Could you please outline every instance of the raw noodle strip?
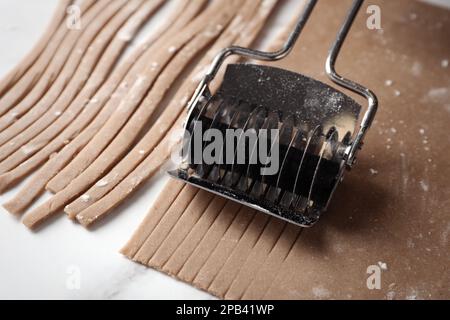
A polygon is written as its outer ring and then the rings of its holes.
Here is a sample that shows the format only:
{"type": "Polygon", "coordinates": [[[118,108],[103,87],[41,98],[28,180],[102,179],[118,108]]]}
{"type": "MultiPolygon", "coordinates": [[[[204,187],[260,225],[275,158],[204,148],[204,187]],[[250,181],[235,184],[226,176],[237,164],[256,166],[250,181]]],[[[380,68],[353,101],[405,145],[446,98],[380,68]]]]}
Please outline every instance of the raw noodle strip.
{"type": "MultiPolygon", "coordinates": [[[[98,185],[93,187],[88,193],[89,197],[96,199],[107,193],[102,190],[104,188],[108,191],[126,174],[134,167],[136,162],[140,162],[143,157],[147,154],[147,158],[142,165],[133,171],[130,179],[126,179],[125,184],[129,184],[124,190],[133,189],[152,175],[156,169],[156,166],[161,165],[169,154],[159,151],[165,147],[162,147],[152,153],[153,149],[157,144],[161,136],[168,130],[185,105],[186,99],[195,87],[195,82],[186,82],[173,101],[175,102],[175,106],[172,105],[165,110],[154,126],[141,141],[118,166],[117,170],[113,170],[104,180],[108,181],[108,185],[98,188],[98,185]],[[114,183],[108,186],[111,179],[114,183]],[[154,157],[159,157],[159,159],[154,159],[154,157]],[[135,182],[137,178],[139,183],[135,182]]],[[[107,195],[104,200],[100,199],[98,204],[92,205],[94,207],[85,209],[86,205],[77,200],[73,210],[74,213],[83,209],[79,214],[78,220],[87,225],[93,222],[114,207],[116,202],[121,201],[127,197],[130,192],[126,192],[117,198],[118,194],[116,190],[114,193],[115,197],[107,195]]],[[[257,23],[250,24],[243,34],[241,41],[242,45],[248,45],[256,36],[276,1],[272,1],[270,7],[266,1],[266,6],[257,23]]],[[[213,48],[206,57],[206,61],[201,63],[199,68],[193,73],[198,79],[199,69],[201,73],[209,63],[211,58],[219,51],[213,48]]],[[[226,41],[218,43],[219,48],[229,45],[226,41]]],[[[72,210],[72,206],[68,205],[67,211],[72,210]]],[[[239,27],[234,30],[239,32],[239,27]]],[[[163,145],[168,142],[162,142],[163,145]]]]}
{"type": "MultiPolygon", "coordinates": [[[[130,137],[134,130],[142,128],[145,121],[151,116],[151,112],[143,115],[139,113],[140,110],[147,111],[141,108],[127,124],[130,134],[123,130],[120,134],[94,163],[85,172],[89,172],[90,181],[95,181],[102,176],[105,167],[115,159],[119,159],[117,151],[130,145],[130,137]],[[107,159],[107,164],[100,162],[103,157],[107,159]],[[96,168],[96,163],[102,163],[96,168]],[[128,141],[124,139],[128,137],[128,141]]],[[[118,167],[126,167],[121,170],[114,170],[101,180],[101,184],[91,188],[101,189],[106,188],[105,193],[110,190],[130,172],[144,159],[146,154],[154,147],[153,139],[149,139],[151,144],[148,146],[143,138],[140,143],[123,159],[119,162],[118,167]]],[[[159,105],[170,86],[174,81],[178,71],[183,70],[189,62],[186,55],[181,54],[176,56],[164,73],[158,80],[154,87],[143,103],[154,109],[159,105]]],[[[193,53],[197,52],[210,43],[212,39],[218,35],[219,30],[214,26],[195,37],[183,50],[193,53]]],[[[72,206],[69,205],[65,210],[73,218],[80,210],[72,210],[72,206]]],[[[100,197],[95,197],[94,201],[100,197]]]]}
{"type": "MultiPolygon", "coordinates": [[[[148,121],[164,97],[171,85],[194,57],[203,49],[208,45],[219,35],[220,30],[214,25],[207,28],[200,34],[195,37],[174,59],[158,79],[151,91],[142,104],[148,108],[139,108],[119,134],[105,150],[95,161],[79,178],[85,177],[84,181],[80,178],[79,185],[89,187],[94,182],[100,178],[107,168],[111,167],[115,161],[119,161],[122,154],[130,147],[137,137],[137,135],[148,121]]],[[[127,170],[117,173],[113,173],[101,180],[100,188],[106,187],[110,182],[116,184],[115,180],[119,181],[137,165],[144,157],[149,149],[144,146],[136,152],[128,153],[127,158],[131,157],[130,162],[126,161],[120,161],[129,165],[127,170]]],[[[65,211],[69,213],[69,217],[74,218],[79,211],[71,212],[70,204],[65,211]]]]}
{"type": "MultiPolygon", "coordinates": [[[[253,217],[254,215],[252,210],[235,202],[227,201],[224,210],[222,210],[212,226],[203,233],[200,241],[191,243],[189,242],[193,238],[189,238],[179,246],[186,247],[192,247],[191,253],[187,255],[183,254],[179,257],[175,257],[176,254],[180,252],[180,250],[178,250],[173,254],[169,263],[173,267],[164,266],[163,270],[166,272],[173,272],[178,275],[183,279],[195,282],[202,267],[208,260],[211,254],[219,244],[222,238],[234,221],[244,213],[249,217],[253,217]]],[[[149,263],[148,265],[153,267],[153,263],[149,263]]]]}
{"type": "MultiPolygon", "coordinates": [[[[76,51],[72,53],[69,59],[53,85],[41,100],[25,115],[0,134],[0,145],[3,145],[38,119],[57,102],[60,96],[63,100],[65,96],[61,93],[71,92],[72,95],[77,93],[84,81],[88,78],[93,66],[107,43],[108,42],[102,40],[97,42],[94,41],[97,35],[101,34],[102,29],[108,30],[107,26],[114,15],[119,12],[119,18],[126,1],[118,0],[106,8],[93,22],[88,28],[79,41],[76,51]],[[77,83],[76,79],[80,72],[82,83],[77,83]]],[[[6,158],[4,154],[0,151],[0,160],[6,158]]],[[[131,3],[134,7],[140,0],[134,0],[131,3]]],[[[8,147],[15,147],[13,142],[8,147]]]]}
{"type": "MultiPolygon", "coordinates": [[[[195,226],[191,230],[187,236],[183,238],[179,237],[175,238],[167,236],[159,247],[158,251],[148,250],[148,248],[152,248],[153,238],[149,237],[139,252],[139,261],[154,268],[163,270],[171,274],[177,274],[179,270],[183,270],[183,276],[192,280],[195,276],[200,267],[196,268],[190,267],[192,263],[198,266],[203,264],[209,256],[211,251],[216,247],[221,237],[226,231],[231,222],[238,213],[244,211],[251,216],[251,210],[242,206],[236,202],[228,201],[222,197],[216,196],[209,207],[212,209],[204,212],[194,204],[194,209],[190,211],[180,212],[181,218],[172,220],[172,233],[176,235],[182,234],[184,224],[189,225],[194,222],[195,226]],[[166,262],[172,265],[171,270],[165,266],[166,262]],[[203,212],[198,220],[196,212],[203,212]],[[223,209],[214,209],[213,204],[219,207],[223,209]],[[180,252],[180,257],[175,254],[180,252]]],[[[171,226],[162,226],[158,223],[158,227],[152,232],[159,232],[158,228],[168,228],[171,226]]]]}
{"type": "Polygon", "coordinates": [[[72,4],[73,0],[59,0],[58,5],[49,24],[41,37],[25,57],[23,57],[19,63],[10,71],[4,76],[0,82],[0,97],[15,84],[36,61],[40,55],[49,44],[50,40],[54,35],[65,17],[67,8],[72,4]]]}
{"type": "MultiPolygon", "coordinates": [[[[76,153],[89,142],[91,138],[98,130],[98,125],[87,132],[85,131],[60,152],[55,159],[55,163],[61,164],[62,163],[65,165],[71,158],[76,153]]],[[[188,8],[189,10],[185,11],[183,17],[178,20],[179,24],[174,24],[170,31],[166,35],[163,39],[171,41],[174,31],[176,32],[196,14],[198,9],[207,1],[202,0],[200,1],[192,2],[188,8]]],[[[150,61],[145,60],[143,65],[136,64],[133,69],[139,70],[139,77],[143,76],[142,70],[150,64],[155,63],[154,57],[153,48],[157,49],[161,46],[161,42],[156,44],[147,52],[149,54],[150,61]]],[[[50,182],[47,188],[55,192],[59,188],[50,182]]],[[[114,110],[118,104],[117,99],[113,106],[108,105],[105,109],[114,108],[114,110]]],[[[48,169],[53,171],[52,172],[48,179],[53,178],[57,173],[54,169],[48,169]]],[[[126,85],[135,81],[126,81],[122,81],[122,85],[126,85]]],[[[58,170],[62,168],[59,164],[58,170]]]]}
{"type": "MultiPolygon", "coordinates": [[[[261,235],[264,231],[270,219],[267,215],[257,213],[243,235],[231,254],[221,267],[219,272],[215,275],[207,290],[217,296],[222,297],[224,296],[230,284],[236,276],[239,271],[239,267],[245,262],[245,255],[251,254],[250,253],[258,241],[261,235]]],[[[183,271],[179,275],[181,279],[186,279],[183,276],[183,271]]],[[[196,279],[197,286],[201,285],[196,279]]],[[[190,270],[187,267],[186,270],[190,270]]]]}
{"type": "Polygon", "coordinates": [[[267,292],[279,271],[281,265],[285,260],[299,238],[302,229],[294,225],[290,224],[286,228],[273,249],[268,256],[264,265],[260,267],[253,277],[253,279],[246,289],[241,298],[247,300],[262,300],[264,292],[267,292]]]}
{"type": "MultiPolygon", "coordinates": [[[[43,132],[33,139],[29,144],[33,146],[33,150],[37,151],[43,148],[52,151],[47,151],[46,155],[39,154],[40,159],[38,161],[44,161],[43,157],[46,157],[59,148],[51,145],[59,145],[73,138],[98,112],[101,107],[103,107],[105,100],[111,96],[114,90],[130,68],[132,64],[136,62],[154,39],[153,35],[143,43],[126,62],[113,71],[101,88],[92,99],[90,99],[98,83],[104,80],[102,74],[96,75],[96,70],[83,90],[71,104],[68,110],[54,123],[43,132]],[[70,120],[71,122],[68,128],[60,135],[53,140],[51,139],[61,130],[61,126],[66,126],[70,120]],[[82,110],[81,114],[76,118],[78,109],[82,110]]],[[[139,23],[142,19],[146,19],[146,15],[151,12],[163,2],[163,0],[155,2],[148,2],[147,8],[136,13],[136,17],[131,19],[122,29],[109,47],[96,68],[100,70],[108,70],[107,66],[111,64],[111,60],[116,60],[116,56],[120,54],[127,41],[138,31],[139,23]],[[122,35],[126,32],[126,40],[122,35]]],[[[14,168],[33,155],[17,151],[4,162],[0,166],[0,173],[3,173],[14,168]]],[[[25,164],[29,167],[39,165],[35,161],[30,161],[25,164]]],[[[0,189],[4,188],[4,183],[0,183],[0,189]]]]}
{"type": "MultiPolygon", "coordinates": [[[[210,228],[202,240],[200,244],[196,246],[194,254],[190,255],[183,259],[178,258],[182,251],[178,250],[164,267],[164,271],[172,274],[181,275],[180,271],[186,263],[187,267],[183,273],[193,280],[195,284],[200,278],[205,287],[209,287],[215,276],[226,262],[226,258],[231,254],[248,228],[255,215],[255,212],[243,206],[236,216],[226,213],[219,216],[215,222],[220,227],[214,228],[210,228]],[[195,276],[190,275],[185,272],[188,270],[199,270],[195,276]],[[193,263],[202,266],[197,268],[193,263]],[[228,221],[231,217],[235,218],[231,221],[228,221]],[[192,261],[190,264],[188,259],[192,261]],[[226,222],[221,222],[226,219],[226,222]],[[206,258],[201,258],[206,255],[206,258]]],[[[183,243],[182,247],[190,244],[183,243]]]]}
{"type": "MultiPolygon", "coordinates": [[[[199,191],[197,188],[187,185],[183,184],[182,189],[170,205],[170,206],[165,212],[157,211],[158,215],[147,226],[146,233],[142,239],[139,243],[139,247],[129,247],[129,249],[132,249],[134,253],[132,257],[134,261],[139,262],[144,264],[148,261],[147,256],[142,253],[147,250],[143,247],[145,243],[148,243],[148,239],[156,228],[160,225],[167,225],[166,221],[172,221],[178,217],[190,204],[199,191]],[[142,240],[142,245],[140,243],[142,240]]],[[[153,209],[151,212],[155,212],[153,209]]]]}
{"type": "MultiPolygon", "coordinates": [[[[87,202],[80,199],[76,200],[65,208],[66,213],[73,216],[79,213],[107,193],[141,162],[154,148],[162,135],[161,125],[169,122],[165,119],[168,115],[172,116],[175,113],[171,105],[163,113],[152,129],[146,135],[120,163],[108,174],[102,178],[101,186],[93,185],[87,193],[91,199],[87,202]]],[[[258,1],[251,1],[242,7],[241,18],[235,18],[209,52],[217,52],[223,47],[232,43],[242,29],[246,22],[243,18],[245,13],[254,11],[258,5],[258,1]]],[[[170,79],[160,77],[158,83],[162,83],[160,88],[156,85],[148,98],[154,105],[158,105],[161,101],[168,86],[171,82],[170,79]]],[[[203,59],[199,66],[207,65],[210,59],[208,54],[207,59],[203,59]]],[[[186,98],[185,97],[177,108],[184,106],[186,98]]],[[[190,46],[196,46],[195,40],[188,45],[190,46]]],[[[204,67],[197,67],[201,71],[204,67]]],[[[180,91],[186,91],[184,87],[180,91]]],[[[199,73],[196,70],[194,74],[199,73]]],[[[191,83],[190,87],[194,87],[191,83]]]]}
{"type": "Polygon", "coordinates": [[[163,3],[163,0],[148,2],[142,1],[143,5],[134,15],[120,31],[116,33],[118,25],[124,22],[129,16],[130,12],[136,10],[138,2],[133,2],[135,7],[130,6],[127,10],[122,12],[99,34],[92,48],[99,48],[98,53],[103,55],[97,63],[93,49],[89,55],[84,58],[76,74],[55,103],[49,111],[37,121],[10,141],[7,145],[0,147],[0,153],[9,154],[23,146],[22,149],[17,151],[13,156],[8,158],[0,164],[0,174],[4,173],[13,168],[23,159],[22,154],[30,156],[42,148],[77,116],[92,96],[98,89],[109,75],[112,69],[123,51],[126,47],[128,40],[134,36],[139,30],[139,26],[146,21],[148,17],[157,7],[163,3]],[[87,78],[86,74],[79,75],[94,66],[95,67],[86,84],[82,85],[82,81],[87,78]],[[74,94],[81,85],[83,88],[74,101],[73,98],[74,94]],[[102,54],[100,46],[104,47],[108,46],[106,51],[102,54]],[[28,141],[38,134],[40,134],[30,142],[28,141]],[[116,34],[112,42],[109,40],[116,34]],[[25,142],[29,142],[24,146],[25,142]]]}
{"type": "MultiPolygon", "coordinates": [[[[76,193],[83,190],[97,180],[104,170],[113,164],[115,160],[121,156],[121,152],[125,152],[137,136],[154,111],[156,106],[162,99],[166,91],[175,80],[179,74],[196,54],[212,41],[222,30],[216,27],[216,22],[208,27],[185,47],[170,64],[159,78],[149,95],[142,104],[150,107],[138,109],[119,134],[103,153],[90,167],[69,186],[69,188],[75,186],[76,193]]],[[[224,24],[229,23],[223,19],[229,19],[230,15],[226,15],[217,23],[224,24]]]]}
{"type": "MultiPolygon", "coordinates": [[[[157,251],[167,235],[173,230],[172,228],[177,220],[178,221],[183,214],[190,215],[200,211],[201,212],[205,211],[211,202],[213,196],[212,194],[202,190],[197,190],[197,191],[194,197],[189,203],[183,202],[183,205],[171,207],[167,213],[163,217],[149,237],[143,246],[138,252],[135,258],[139,263],[147,264],[152,255],[157,251]]],[[[196,189],[195,187],[187,186],[188,189],[196,189]]]]}
{"type": "MultiPolygon", "coordinates": [[[[143,163],[138,167],[115,189],[109,194],[90,207],[79,214],[78,219],[82,224],[87,226],[99,218],[108,213],[108,211],[112,209],[131,194],[141,183],[153,175],[156,171],[164,162],[170,152],[170,148],[166,148],[172,144],[170,133],[165,138],[151,155],[145,159],[143,163]]],[[[182,116],[174,127],[181,127],[183,118],[182,116]]],[[[152,136],[151,132],[146,136],[152,136]]]]}
{"type": "MultiPolygon", "coordinates": [[[[225,5],[223,2],[215,1],[204,13],[186,28],[185,31],[174,40],[168,44],[163,46],[156,56],[158,61],[162,61],[162,65],[165,65],[172,55],[172,46],[178,47],[182,46],[204,27],[205,16],[209,24],[213,24],[217,25],[218,22],[226,20],[230,13],[237,9],[238,1],[227,1],[225,5]],[[221,7],[221,11],[216,9],[221,7]]],[[[116,128],[121,126],[134,110],[135,106],[141,102],[144,84],[148,85],[147,78],[140,78],[135,84],[130,91],[127,97],[114,114],[87,147],[92,147],[104,142],[106,137],[115,135],[110,133],[116,128]]],[[[69,185],[69,187],[58,193],[40,206],[33,210],[30,214],[25,217],[24,222],[27,226],[32,227],[50,217],[63,207],[68,202],[81,193],[83,189],[74,191],[72,187],[76,182],[69,185]]],[[[83,155],[88,155],[85,148],[83,155]]],[[[152,65],[150,69],[155,68],[152,65]]]]}
{"type": "MultiPolygon", "coordinates": [[[[69,30],[65,24],[62,24],[44,51],[33,65],[15,84],[12,90],[7,91],[0,101],[0,131],[8,126],[32,107],[45,92],[45,91],[51,84],[59,72],[62,64],[65,62],[67,57],[76,41],[81,35],[83,30],[69,30]],[[27,99],[23,100],[17,106],[16,104],[26,95],[27,99]]],[[[92,20],[94,15],[99,12],[98,7],[102,4],[97,4],[96,0],[86,0],[81,7],[83,14],[81,18],[84,24],[84,26],[92,20]]]]}
{"type": "MultiPolygon", "coordinates": [[[[87,48],[80,48],[80,51],[73,49],[82,37],[86,37],[85,32],[90,26],[91,22],[95,21],[96,15],[101,15],[102,11],[107,4],[107,1],[100,1],[90,9],[83,18],[83,22],[87,24],[84,30],[76,32],[72,30],[67,35],[42,76],[22,100],[16,105],[6,114],[0,118],[0,138],[4,130],[15,123],[19,119],[23,119],[23,114],[31,116],[41,108],[55,101],[70,78],[66,77],[61,80],[60,73],[64,66],[71,62],[72,66],[76,61],[78,63],[87,48]]],[[[27,80],[27,77],[23,77],[18,83],[19,89],[15,85],[14,90],[9,91],[7,94],[20,92],[22,86],[22,80],[27,80]]],[[[3,138],[2,145],[5,141],[5,136],[3,138]]],[[[74,70],[69,70],[70,74],[74,70]]],[[[8,102],[5,100],[1,100],[0,105],[2,101],[8,102]]]]}
{"type": "MultiPolygon", "coordinates": [[[[3,206],[10,212],[16,214],[22,213],[43,190],[48,181],[57,174],[60,169],[64,167],[81,148],[85,146],[88,142],[109,118],[121,101],[127,90],[125,84],[133,82],[144,67],[150,63],[149,59],[153,57],[153,46],[149,46],[158,36],[158,32],[155,37],[151,37],[114,72],[107,82],[88,104],[80,115],[71,126],[34,156],[12,171],[0,176],[0,189],[8,187],[18,182],[40,164],[48,159],[47,163],[43,166],[19,192],[13,199],[3,206]],[[102,110],[91,124],[79,134],[84,124],[89,122],[96,114],[101,107],[102,110]],[[66,140],[72,140],[64,149],[49,160],[50,155],[64,146],[66,140]],[[104,106],[111,95],[111,100],[104,106]],[[111,94],[117,88],[116,92],[111,94]]],[[[183,27],[196,15],[198,10],[206,0],[191,2],[185,11],[186,0],[181,0],[180,5],[173,14],[173,19],[169,19],[170,22],[162,26],[161,39],[171,37],[173,32],[183,27]]]]}
{"type": "MultiPolygon", "coordinates": [[[[282,219],[271,218],[268,224],[250,254],[242,254],[241,257],[244,262],[239,269],[238,273],[231,283],[225,295],[225,299],[242,299],[242,296],[259,268],[263,265],[265,260],[275,246],[282,235],[287,223],[281,220],[282,219]]],[[[222,272],[227,272],[227,268],[225,266],[222,272]]]]}
{"type": "Polygon", "coordinates": [[[181,191],[186,185],[182,182],[171,179],[166,185],[156,200],[154,204],[134,235],[121,250],[121,253],[129,257],[134,257],[136,253],[142,246],[145,241],[153,230],[164,214],[168,211],[170,207],[176,200],[181,191]]]}
{"type": "MultiPolygon", "coordinates": [[[[169,41],[161,45],[155,52],[155,57],[156,64],[151,64],[145,68],[142,74],[134,84],[127,96],[119,106],[118,109],[105,125],[74,160],[56,175],[47,185],[47,189],[55,193],[61,191],[66,187],[92,163],[108,144],[118,133],[131,115],[139,106],[153,84],[159,74],[175,55],[177,50],[181,48],[193,38],[199,32],[205,27],[205,20],[210,25],[211,17],[224,15],[227,11],[225,10],[216,10],[216,14],[211,10],[216,8],[218,4],[222,4],[222,2],[216,1],[205,12],[188,26],[184,31],[169,41]],[[206,20],[205,19],[209,14],[210,19],[206,20]]],[[[231,2],[227,2],[223,9],[229,8],[231,2]]]]}
{"type": "Polygon", "coordinates": [[[151,264],[157,269],[161,269],[162,267],[168,260],[173,253],[184,241],[188,235],[200,235],[205,233],[204,230],[211,225],[217,215],[223,210],[226,203],[226,198],[214,196],[210,193],[212,200],[204,211],[200,210],[194,210],[191,215],[188,213],[181,216],[177,223],[168,234],[164,235],[163,241],[151,258],[149,262],[151,264]],[[195,231],[195,233],[190,233],[190,231],[195,231]]]}
{"type": "Polygon", "coordinates": [[[159,145],[155,148],[153,157],[148,157],[133,171],[124,179],[110,192],[104,197],[77,215],[76,218],[83,226],[87,227],[101,218],[104,218],[110,211],[116,207],[133,193],[142,183],[146,181],[157,172],[166,161],[168,156],[171,152],[174,145],[178,142],[177,139],[179,136],[179,131],[182,127],[183,119],[180,119],[173,128],[166,136],[159,145]]]}
{"type": "MultiPolygon", "coordinates": [[[[142,140],[131,152],[129,157],[123,162],[123,166],[127,167],[132,158],[140,160],[143,152],[149,154],[142,163],[117,186],[108,194],[89,207],[78,213],[77,218],[81,224],[88,226],[92,223],[106,214],[127,198],[139,185],[151,177],[165,161],[170,153],[170,147],[173,143],[171,134],[167,134],[161,143],[159,139],[173,125],[173,121],[181,112],[186,103],[186,99],[196,86],[194,82],[186,82],[186,84],[179,92],[174,100],[180,104],[172,106],[178,110],[168,109],[159,117],[158,121],[142,140]],[[155,150],[151,149],[160,142],[155,150]]],[[[248,29],[243,32],[241,42],[244,45],[249,45],[258,33],[276,2],[272,0],[271,4],[266,2],[258,21],[258,19],[248,26],[248,29]]],[[[109,176],[114,178],[123,175],[124,174],[114,170],[109,176]]],[[[180,128],[185,115],[181,115],[178,120],[178,124],[173,127],[180,128]]],[[[98,195],[103,196],[101,188],[95,188],[95,198],[98,195]]],[[[210,50],[208,57],[214,56],[219,50],[210,50]]],[[[200,75],[204,70],[204,66],[208,65],[210,61],[208,61],[200,68],[200,75]]],[[[77,208],[84,208],[83,204],[77,200],[77,208]]],[[[222,43],[221,49],[227,45],[222,43]]],[[[67,211],[71,210],[69,205],[67,211]]],[[[199,72],[195,72],[196,77],[199,72]]],[[[91,197],[90,192],[87,196],[91,197]]],[[[100,186],[104,184],[99,182],[100,186]]],[[[102,187],[108,188],[108,185],[102,187]]]]}
{"type": "MultiPolygon", "coordinates": [[[[228,217],[232,219],[240,207],[240,205],[236,203],[227,202],[225,198],[221,197],[215,196],[209,207],[198,217],[197,216],[194,210],[194,215],[183,215],[173,228],[171,234],[177,235],[170,237],[169,234],[160,247],[151,257],[147,265],[150,264],[157,269],[166,270],[165,264],[172,258],[175,253],[182,252],[179,257],[180,259],[187,258],[194,252],[197,244],[201,242],[203,238],[210,228],[216,229],[219,223],[216,223],[216,218],[224,212],[229,211],[233,212],[228,217]],[[190,226],[189,229],[183,228],[180,223],[182,220],[186,221],[186,224],[190,226]],[[183,252],[179,249],[183,247],[183,252]]],[[[218,219],[220,223],[224,219],[218,219]]]]}
{"type": "MultiPolygon", "coordinates": [[[[24,146],[23,145],[50,125],[55,125],[55,123],[66,112],[70,116],[75,117],[77,114],[75,107],[66,111],[67,105],[68,107],[81,88],[85,86],[87,80],[89,80],[86,86],[88,92],[76,106],[79,109],[85,104],[87,100],[101,84],[108,75],[116,60],[125,46],[125,41],[119,37],[116,40],[117,44],[113,42],[106,52],[103,51],[107,47],[119,28],[139,6],[143,1],[139,0],[135,0],[131,2],[112,19],[100,32],[93,43],[89,48],[89,54],[84,57],[72,78],[64,90],[53,105],[41,117],[31,124],[25,122],[18,126],[9,128],[2,133],[6,135],[8,132],[10,137],[14,136],[8,143],[0,147],[1,158],[5,158],[23,146],[20,152],[29,155],[34,153],[45,145],[45,141],[38,141],[41,143],[33,143],[24,146]],[[91,69],[95,69],[91,74],[91,69]],[[101,58],[100,62],[97,61],[101,58]]],[[[0,163],[0,173],[3,173],[12,168],[8,161],[0,163]]],[[[22,123],[21,119],[16,124],[22,123]]]]}

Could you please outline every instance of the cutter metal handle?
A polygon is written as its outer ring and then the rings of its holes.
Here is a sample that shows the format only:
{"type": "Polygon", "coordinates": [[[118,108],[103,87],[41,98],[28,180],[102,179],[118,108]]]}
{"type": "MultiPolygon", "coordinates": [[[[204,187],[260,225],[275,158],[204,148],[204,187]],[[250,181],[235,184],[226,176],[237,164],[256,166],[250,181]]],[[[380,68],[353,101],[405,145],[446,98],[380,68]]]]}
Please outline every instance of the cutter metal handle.
{"type": "MultiPolygon", "coordinates": [[[[378,100],[375,94],[369,89],[355,82],[340,76],[335,70],[335,64],[343,44],[364,0],[355,0],[330,50],[326,63],[326,72],[330,79],[337,84],[354,92],[364,97],[368,100],[368,107],[364,116],[361,122],[359,130],[353,142],[347,150],[345,155],[347,168],[351,168],[355,162],[357,153],[362,147],[365,136],[372,123],[377,111],[378,105],[378,100]]],[[[238,55],[248,58],[265,61],[274,61],[282,59],[288,55],[292,50],[297,40],[308,20],[318,0],[310,0],[306,3],[305,8],[294,29],[281,49],[275,52],[267,52],[236,46],[232,46],[224,49],[216,56],[209,70],[201,81],[188,105],[189,111],[193,108],[207,88],[209,83],[214,79],[218,71],[226,59],[232,55],[238,55]]]]}
{"type": "Polygon", "coordinates": [[[239,55],[248,58],[266,61],[276,61],[285,58],[292,50],[311,14],[318,0],[309,0],[306,5],[304,10],[297,23],[294,29],[289,36],[282,49],[275,52],[267,52],[236,46],[232,46],[224,49],[216,56],[205,78],[210,81],[214,78],[226,58],[232,55],[239,55]]]}
{"type": "Polygon", "coordinates": [[[330,50],[326,63],[326,72],[330,79],[337,84],[354,92],[364,97],[368,100],[368,107],[364,116],[361,122],[359,131],[350,147],[346,152],[346,163],[348,168],[351,168],[355,162],[357,153],[362,147],[365,136],[372,124],[378,108],[378,100],[375,94],[369,89],[355,82],[340,76],[335,70],[335,64],[343,44],[362,4],[363,4],[364,0],[355,0],[337,36],[335,41],[330,50]]]}

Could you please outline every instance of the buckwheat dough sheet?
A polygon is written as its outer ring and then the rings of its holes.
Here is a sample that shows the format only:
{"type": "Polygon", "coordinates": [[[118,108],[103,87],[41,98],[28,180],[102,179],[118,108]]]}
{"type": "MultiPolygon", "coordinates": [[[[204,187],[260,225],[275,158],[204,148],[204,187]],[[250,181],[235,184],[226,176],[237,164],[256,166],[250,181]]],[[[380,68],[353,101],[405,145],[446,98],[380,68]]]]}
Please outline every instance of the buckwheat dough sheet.
{"type": "MultiPolygon", "coordinates": [[[[164,272],[222,298],[231,299],[450,299],[450,259],[448,237],[450,230],[450,197],[448,155],[450,143],[447,127],[450,119],[450,70],[447,62],[450,57],[450,11],[418,2],[406,0],[391,1],[378,0],[371,3],[381,6],[383,31],[369,30],[366,26],[367,16],[362,9],[345,44],[337,65],[337,71],[344,76],[361,83],[374,90],[380,99],[379,112],[356,166],[339,187],[329,209],[318,224],[310,229],[301,229],[241,206],[175,181],[170,181],[138,230],[122,251],[130,259],[164,272]],[[381,289],[370,290],[367,285],[369,266],[377,266],[381,273],[381,289]]],[[[327,82],[323,68],[327,52],[352,1],[319,1],[294,51],[287,59],[274,64],[327,82]]],[[[365,106],[366,101],[357,98],[365,106]]]]}

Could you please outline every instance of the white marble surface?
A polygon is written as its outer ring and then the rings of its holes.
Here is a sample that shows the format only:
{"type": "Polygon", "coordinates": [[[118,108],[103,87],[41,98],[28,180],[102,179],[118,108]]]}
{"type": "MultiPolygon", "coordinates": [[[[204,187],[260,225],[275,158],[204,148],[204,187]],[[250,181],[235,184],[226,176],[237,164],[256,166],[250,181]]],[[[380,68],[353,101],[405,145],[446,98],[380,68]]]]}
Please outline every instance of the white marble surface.
{"type": "MultiPolygon", "coordinates": [[[[208,299],[213,297],[162,274],[129,261],[117,252],[126,242],[142,220],[166,179],[161,175],[151,181],[135,196],[93,231],[87,231],[62,216],[37,233],[31,232],[17,220],[0,207],[0,299],[138,299],[208,299]]],[[[46,25],[56,4],[56,0],[0,0],[0,75],[3,75],[16,64],[38,38],[46,25]]],[[[16,190],[0,196],[0,204],[13,196],[16,190]]],[[[432,0],[442,4],[450,6],[450,0],[432,0]]],[[[279,26],[283,20],[278,20],[274,25],[279,26]]]]}

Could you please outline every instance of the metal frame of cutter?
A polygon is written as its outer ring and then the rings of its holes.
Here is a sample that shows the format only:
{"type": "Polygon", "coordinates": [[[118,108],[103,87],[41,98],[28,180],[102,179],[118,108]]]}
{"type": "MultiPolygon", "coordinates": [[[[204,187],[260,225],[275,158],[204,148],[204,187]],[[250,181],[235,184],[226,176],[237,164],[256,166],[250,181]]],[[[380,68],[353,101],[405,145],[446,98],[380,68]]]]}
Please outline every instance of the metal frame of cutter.
{"type": "MultiPolygon", "coordinates": [[[[359,84],[341,76],[336,72],[334,66],[342,46],[349,31],[364,0],[355,0],[345,20],[329,53],[326,63],[326,71],[331,80],[339,85],[356,93],[364,97],[368,100],[368,107],[361,121],[358,132],[354,136],[353,140],[348,146],[343,153],[343,160],[347,169],[351,169],[355,162],[357,153],[361,149],[366,134],[372,123],[376,113],[378,104],[375,94],[370,90],[359,84]]],[[[274,52],[265,52],[241,47],[233,46],[222,50],[215,58],[209,70],[201,81],[188,105],[188,120],[197,105],[205,98],[209,99],[211,95],[209,88],[209,84],[216,76],[227,57],[234,55],[239,55],[243,57],[259,60],[268,61],[274,61],[279,60],[285,57],[290,53],[309,18],[318,0],[308,0],[303,13],[300,17],[294,29],[281,50],[274,52]]],[[[199,187],[267,213],[273,214],[271,211],[249,202],[245,196],[237,197],[230,196],[215,187],[209,186],[207,181],[202,181],[202,179],[196,179],[195,182],[184,179],[179,176],[182,180],[199,187]]],[[[308,227],[314,224],[318,220],[318,216],[310,219],[306,218],[301,221],[293,222],[302,226],[308,227]]],[[[344,171],[342,169],[338,177],[341,179],[344,171]]],[[[283,217],[276,214],[273,215],[283,219],[283,217]]],[[[336,183],[331,194],[333,193],[337,183],[336,183]]],[[[189,124],[187,120],[186,129],[189,124]]],[[[284,219],[291,222],[291,219],[284,219]]]]}
{"type": "MultiPolygon", "coordinates": [[[[337,36],[335,41],[330,50],[326,63],[325,70],[330,79],[337,84],[362,96],[368,100],[368,107],[360,125],[359,132],[357,133],[351,148],[347,152],[347,165],[350,169],[355,162],[357,151],[362,148],[364,137],[371,126],[376,114],[378,106],[378,100],[375,94],[369,89],[351,80],[344,78],[335,71],[335,64],[343,44],[362,5],[365,0],[355,0],[337,36]]],[[[232,55],[239,55],[243,57],[264,61],[276,61],[285,58],[292,50],[296,42],[308,20],[318,0],[309,0],[306,5],[305,9],[295,27],[281,50],[274,52],[266,52],[235,46],[229,47],[221,51],[215,58],[209,70],[200,83],[188,105],[188,110],[192,110],[207,89],[211,81],[213,81],[219,70],[227,58],[232,55]]]]}

